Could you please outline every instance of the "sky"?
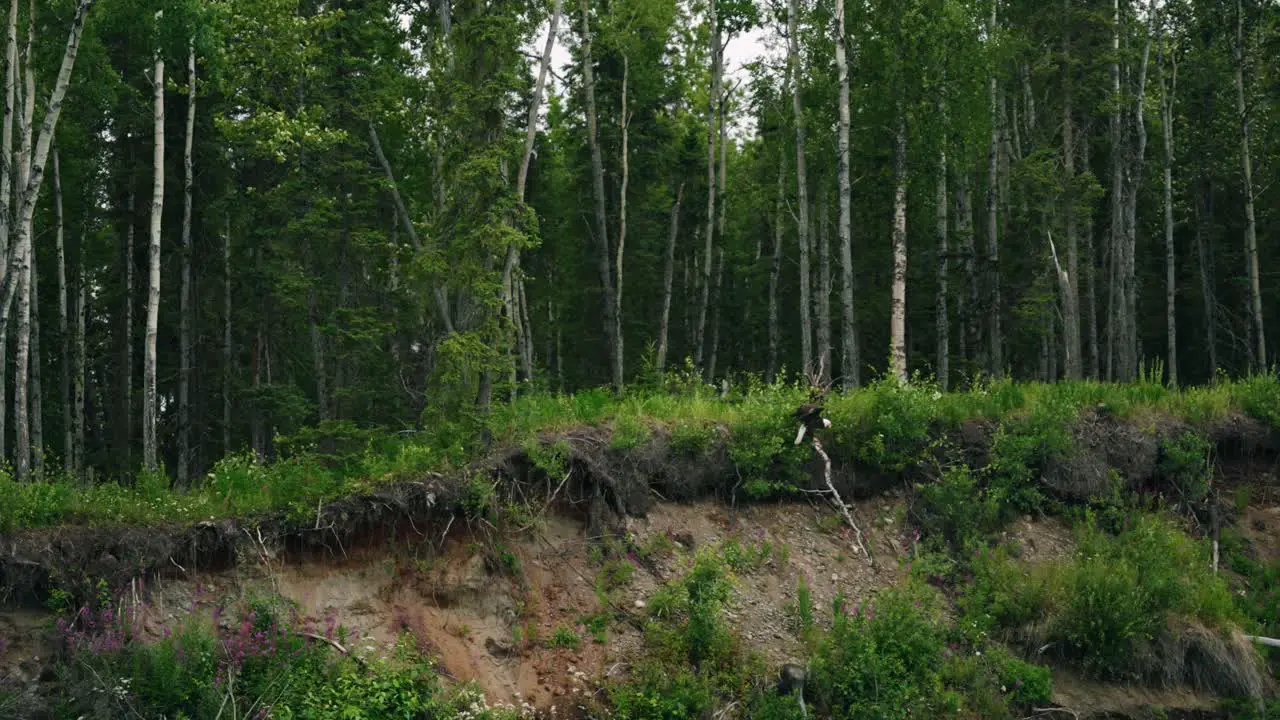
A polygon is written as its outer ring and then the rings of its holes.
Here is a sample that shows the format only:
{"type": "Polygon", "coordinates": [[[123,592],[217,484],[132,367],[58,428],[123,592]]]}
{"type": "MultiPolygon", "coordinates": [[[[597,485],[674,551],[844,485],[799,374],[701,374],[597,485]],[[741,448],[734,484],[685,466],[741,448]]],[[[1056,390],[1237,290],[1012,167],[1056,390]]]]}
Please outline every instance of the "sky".
{"type": "MultiPolygon", "coordinates": [[[[745,66],[766,54],[765,31],[760,28],[754,28],[747,32],[731,38],[725,50],[725,77],[728,82],[745,81],[747,77],[745,66]]],[[[569,50],[559,38],[553,49],[552,62],[554,73],[548,80],[552,87],[559,89],[559,82],[555,76],[566,77],[571,61],[569,50]]],[[[530,55],[540,58],[546,42],[547,28],[543,27],[539,32],[534,42],[526,50],[530,55]]],[[[754,128],[741,124],[750,122],[751,118],[741,118],[732,127],[734,137],[740,138],[744,135],[750,135],[754,128]]],[[[564,34],[565,30],[562,24],[559,33],[564,34]]],[[[537,72],[536,62],[533,71],[537,72]]]]}

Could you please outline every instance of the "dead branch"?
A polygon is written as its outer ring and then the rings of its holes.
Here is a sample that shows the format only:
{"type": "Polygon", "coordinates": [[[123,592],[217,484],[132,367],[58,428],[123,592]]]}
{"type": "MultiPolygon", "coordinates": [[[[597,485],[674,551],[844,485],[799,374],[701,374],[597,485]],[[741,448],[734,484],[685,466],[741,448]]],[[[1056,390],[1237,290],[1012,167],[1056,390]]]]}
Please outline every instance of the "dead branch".
{"type": "Polygon", "coordinates": [[[869,563],[874,567],[875,563],[874,559],[863,542],[862,532],[854,520],[848,506],[844,503],[832,481],[831,460],[825,452],[819,439],[815,433],[812,438],[812,443],[816,452],[821,456],[824,462],[824,478],[833,503],[838,507],[847,523],[854,531],[857,544],[867,558],[869,563]]]}

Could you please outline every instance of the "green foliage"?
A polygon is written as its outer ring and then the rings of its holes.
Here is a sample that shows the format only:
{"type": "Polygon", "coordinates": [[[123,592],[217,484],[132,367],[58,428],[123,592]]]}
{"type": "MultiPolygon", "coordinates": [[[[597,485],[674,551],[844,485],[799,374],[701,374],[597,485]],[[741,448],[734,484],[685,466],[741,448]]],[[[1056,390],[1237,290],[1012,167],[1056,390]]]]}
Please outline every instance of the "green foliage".
{"type": "Polygon", "coordinates": [[[1174,489],[1183,500],[1190,503],[1197,503],[1206,499],[1211,490],[1213,468],[1211,459],[1212,445],[1205,437],[1193,432],[1186,432],[1168,439],[1163,443],[1159,467],[1159,471],[1164,480],[1174,489]]]}
{"type": "Polygon", "coordinates": [[[732,588],[732,581],[721,558],[711,552],[703,550],[698,553],[691,568],[684,575],[670,583],[651,599],[649,606],[651,614],[664,620],[659,624],[650,624],[650,633],[664,649],[664,654],[673,659],[686,660],[695,668],[701,669],[704,664],[719,665],[729,660],[732,647],[730,634],[721,621],[723,606],[729,599],[732,588]]]}
{"type": "Polygon", "coordinates": [[[889,718],[953,715],[999,718],[1022,717],[1013,711],[1047,701],[1050,694],[1050,670],[1018,660],[1000,646],[980,642],[965,646],[947,642],[948,630],[941,621],[934,594],[914,582],[901,589],[881,591],[873,601],[850,611],[838,600],[832,628],[810,661],[810,694],[815,705],[832,718],[884,717],[889,718]]]}
{"type": "Polygon", "coordinates": [[[903,718],[915,716],[931,716],[941,711],[942,680],[939,670],[945,647],[942,630],[923,592],[884,592],[873,602],[850,611],[837,612],[830,632],[811,661],[809,675],[812,701],[835,718],[875,717],[884,718],[903,718]]]}
{"type": "Polygon", "coordinates": [[[916,509],[919,526],[925,534],[940,539],[955,552],[966,555],[982,546],[989,535],[998,529],[1003,508],[987,488],[980,488],[974,475],[965,465],[946,468],[938,482],[919,486],[920,501],[916,509]]]}
{"type": "Polygon", "coordinates": [[[658,666],[646,666],[629,682],[612,687],[609,694],[613,715],[620,720],[685,720],[702,716],[713,707],[713,696],[706,680],[685,668],[674,669],[658,666]]]}
{"type": "Polygon", "coordinates": [[[732,571],[739,573],[757,571],[770,560],[773,549],[773,544],[766,540],[744,544],[736,537],[731,536],[721,543],[721,553],[725,562],[732,571]]]}
{"type": "Polygon", "coordinates": [[[580,636],[574,631],[568,627],[560,626],[556,630],[548,642],[550,647],[565,648],[576,650],[580,648],[582,640],[580,636]]]}
{"type": "Polygon", "coordinates": [[[1111,679],[1132,679],[1146,667],[1141,661],[1173,621],[1192,620],[1214,627],[1225,627],[1241,618],[1224,580],[1212,572],[1206,546],[1188,537],[1173,523],[1154,515],[1136,513],[1116,536],[1099,530],[1090,514],[1080,529],[1077,553],[1070,561],[1034,569],[1021,567],[1000,550],[978,554],[972,563],[974,578],[960,604],[965,612],[965,620],[979,630],[1027,627],[1042,623],[1058,651],[1092,674],[1111,679]]]}

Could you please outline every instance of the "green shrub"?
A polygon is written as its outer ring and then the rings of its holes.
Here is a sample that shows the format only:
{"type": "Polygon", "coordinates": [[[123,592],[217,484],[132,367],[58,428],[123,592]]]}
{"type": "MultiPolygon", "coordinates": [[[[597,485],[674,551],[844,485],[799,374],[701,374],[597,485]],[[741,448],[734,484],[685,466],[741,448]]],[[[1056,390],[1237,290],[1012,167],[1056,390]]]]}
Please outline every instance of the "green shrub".
{"type": "Polygon", "coordinates": [[[552,647],[567,648],[577,650],[581,645],[582,639],[577,633],[568,627],[561,626],[557,628],[549,642],[552,647]]]}
{"type": "Polygon", "coordinates": [[[974,555],[969,565],[973,578],[965,587],[959,601],[967,626],[983,632],[1001,629],[1022,627],[1042,617],[1047,610],[1052,590],[1047,571],[1033,567],[1028,567],[1013,560],[1003,546],[992,549],[982,549],[974,555]]]}
{"type": "Polygon", "coordinates": [[[945,470],[940,480],[919,487],[920,501],[916,507],[918,523],[925,535],[940,539],[955,552],[967,555],[984,543],[987,536],[999,528],[1002,508],[985,488],[981,488],[968,466],[958,465],[945,470]]]}
{"type": "Polygon", "coordinates": [[[942,631],[926,594],[916,589],[882,592],[874,601],[847,613],[838,608],[832,628],[810,663],[809,684],[814,704],[837,718],[897,718],[934,716],[940,708],[942,682],[939,670],[945,647],[942,631]]]}
{"type": "Polygon", "coordinates": [[[670,445],[673,453],[688,456],[698,456],[704,454],[710,450],[715,440],[716,427],[694,420],[681,420],[672,425],[670,445]]]}
{"type": "Polygon", "coordinates": [[[1158,469],[1163,479],[1185,502],[1196,503],[1203,501],[1210,494],[1213,471],[1211,460],[1212,445],[1205,437],[1193,432],[1185,432],[1166,440],[1162,445],[1158,469]]]}
{"type": "Polygon", "coordinates": [[[609,692],[613,716],[619,720],[684,720],[701,717],[713,707],[713,695],[706,681],[687,669],[649,665],[643,668],[628,682],[613,686],[609,692]]]}
{"type": "Polygon", "coordinates": [[[1192,618],[1216,628],[1239,618],[1230,593],[1221,577],[1212,573],[1207,548],[1182,533],[1174,524],[1155,515],[1135,515],[1127,528],[1113,536],[1100,531],[1090,518],[1082,527],[1076,557],[1060,569],[1055,595],[1058,599],[1050,617],[1051,634],[1087,671],[1106,678],[1132,677],[1148,644],[1164,631],[1171,615],[1192,618]]]}

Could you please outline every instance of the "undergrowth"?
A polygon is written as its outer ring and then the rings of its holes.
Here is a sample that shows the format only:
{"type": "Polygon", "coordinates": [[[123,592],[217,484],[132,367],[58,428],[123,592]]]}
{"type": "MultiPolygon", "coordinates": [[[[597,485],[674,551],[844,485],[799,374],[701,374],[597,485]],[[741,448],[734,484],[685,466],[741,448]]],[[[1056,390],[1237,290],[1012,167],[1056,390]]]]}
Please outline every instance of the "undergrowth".
{"type": "MultiPolygon", "coordinates": [[[[172,487],[164,475],[143,475],[124,485],[110,480],[89,487],[55,475],[34,483],[18,483],[0,472],[0,531],[68,524],[104,526],[173,523],[276,512],[287,512],[301,521],[322,501],[371,490],[383,484],[421,479],[426,473],[456,474],[496,446],[532,448],[531,456],[543,470],[563,469],[564,448],[544,447],[541,438],[581,425],[609,428],[611,450],[625,452],[665,432],[673,452],[696,456],[723,442],[745,496],[762,499],[791,493],[807,480],[803,465],[811,456],[807,446],[796,447],[790,412],[807,398],[800,386],[749,379],[723,397],[705,385],[676,378],[659,387],[636,387],[619,396],[602,389],[568,395],[531,394],[497,407],[487,416],[432,421],[412,434],[360,428],[349,421],[329,421],[276,442],[281,459],[266,465],[249,454],[229,455],[189,488],[172,487]]],[[[1260,376],[1182,390],[1171,390],[1154,383],[1110,384],[1091,382],[1036,383],[990,382],[962,392],[942,393],[924,380],[905,387],[889,380],[825,399],[826,414],[833,422],[827,449],[836,457],[870,472],[891,475],[916,474],[950,432],[971,420],[994,425],[990,464],[981,480],[993,500],[1021,512],[1038,509],[1045,502],[1034,483],[1039,467],[1069,449],[1071,426],[1084,407],[1137,421],[1157,415],[1183,420],[1194,435],[1184,450],[1234,411],[1280,428],[1280,380],[1260,376]]],[[[1177,476],[1190,496],[1202,491],[1194,475],[1177,476]]]]}

